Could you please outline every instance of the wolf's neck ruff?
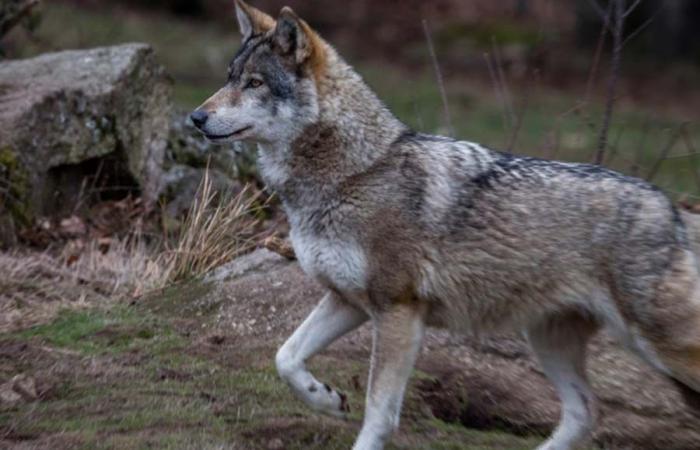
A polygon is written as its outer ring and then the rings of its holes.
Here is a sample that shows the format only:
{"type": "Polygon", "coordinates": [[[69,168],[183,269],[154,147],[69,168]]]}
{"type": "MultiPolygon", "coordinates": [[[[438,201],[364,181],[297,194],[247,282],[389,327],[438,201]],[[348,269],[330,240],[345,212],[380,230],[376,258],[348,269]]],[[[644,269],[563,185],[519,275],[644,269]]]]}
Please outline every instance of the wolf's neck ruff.
{"type": "Polygon", "coordinates": [[[354,70],[338,56],[334,49],[324,43],[326,59],[322,78],[317,80],[316,98],[318,106],[317,119],[305,127],[291,141],[272,144],[260,144],[260,159],[263,175],[272,188],[288,199],[301,191],[321,192],[368,170],[391,149],[392,143],[410,129],[394,116],[354,70]]]}

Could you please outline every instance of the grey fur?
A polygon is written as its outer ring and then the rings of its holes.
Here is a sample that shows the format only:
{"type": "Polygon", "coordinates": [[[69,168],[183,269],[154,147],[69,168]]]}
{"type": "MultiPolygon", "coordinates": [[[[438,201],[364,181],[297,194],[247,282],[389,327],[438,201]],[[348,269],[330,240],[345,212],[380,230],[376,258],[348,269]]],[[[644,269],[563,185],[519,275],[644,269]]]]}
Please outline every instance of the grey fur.
{"type": "MultiPolygon", "coordinates": [[[[329,297],[280,351],[277,361],[281,374],[308,404],[333,414],[341,395],[330,389],[328,398],[305,397],[317,383],[303,367],[304,360],[323,347],[309,342],[308,332],[323,330],[322,320],[329,320],[324,345],[368,318],[374,322],[376,336],[365,422],[355,449],[380,449],[397,424],[404,385],[418,350],[425,323],[467,333],[482,333],[509,327],[529,331],[550,377],[556,383],[566,407],[585,415],[584,419],[564,414],[561,427],[541,449],[569,449],[584,441],[593,423],[594,408],[582,367],[583,356],[566,356],[569,348],[578,352],[598,326],[607,326],[627,345],[660,370],[695,389],[700,389],[700,299],[696,256],[690,249],[684,222],[665,194],[646,182],[593,165],[556,162],[495,152],[475,143],[415,133],[395,117],[330,45],[309,35],[305,45],[316,44],[314,66],[287,54],[295,48],[288,35],[290,28],[304,34],[304,24],[288,10],[283,28],[289,48],[276,49],[277,29],[247,39],[232,65],[230,84],[235,85],[249,73],[263,73],[271,95],[260,99],[260,108],[267,108],[272,118],[280,104],[296,113],[272,123],[275,139],[252,134],[247,138],[259,143],[259,169],[268,186],[280,195],[291,226],[291,239],[303,270],[329,288],[329,297]],[[352,323],[330,325],[346,315],[352,323]],[[570,333],[551,331],[570,328],[570,333]]],[[[235,104],[226,111],[235,116],[235,104]]]]}

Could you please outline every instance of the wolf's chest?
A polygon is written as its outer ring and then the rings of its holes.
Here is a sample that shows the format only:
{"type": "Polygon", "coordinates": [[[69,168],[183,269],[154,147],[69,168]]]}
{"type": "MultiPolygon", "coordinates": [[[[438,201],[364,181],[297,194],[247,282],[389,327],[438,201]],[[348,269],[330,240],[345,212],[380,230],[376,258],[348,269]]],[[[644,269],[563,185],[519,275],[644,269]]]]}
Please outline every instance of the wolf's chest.
{"type": "Polygon", "coordinates": [[[297,230],[293,228],[291,234],[292,243],[298,260],[303,270],[309,275],[315,278],[322,284],[342,292],[350,293],[364,290],[366,286],[367,270],[368,263],[365,251],[354,241],[340,237],[333,237],[320,235],[307,230],[297,230]]]}

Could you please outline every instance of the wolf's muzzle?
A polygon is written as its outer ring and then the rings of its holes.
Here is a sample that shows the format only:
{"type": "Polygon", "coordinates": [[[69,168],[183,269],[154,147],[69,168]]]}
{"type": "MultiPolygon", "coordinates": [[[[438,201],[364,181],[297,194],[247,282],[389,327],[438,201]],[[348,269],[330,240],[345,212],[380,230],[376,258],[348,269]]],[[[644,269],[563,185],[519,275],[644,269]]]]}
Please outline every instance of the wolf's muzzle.
{"type": "Polygon", "coordinates": [[[198,109],[191,113],[190,118],[195,126],[200,129],[204,126],[207,120],[209,115],[204,109],[198,109]]]}

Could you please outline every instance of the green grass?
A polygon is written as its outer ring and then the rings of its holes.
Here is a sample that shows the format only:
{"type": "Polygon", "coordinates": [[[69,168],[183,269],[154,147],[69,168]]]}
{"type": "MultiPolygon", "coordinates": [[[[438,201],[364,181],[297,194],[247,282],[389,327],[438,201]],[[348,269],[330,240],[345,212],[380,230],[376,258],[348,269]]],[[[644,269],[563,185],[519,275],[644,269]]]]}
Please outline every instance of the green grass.
{"type": "Polygon", "coordinates": [[[59,313],[58,317],[51,323],[34,327],[19,333],[18,336],[24,339],[37,338],[50,345],[79,351],[88,354],[118,353],[133,348],[141,348],[147,341],[151,346],[167,348],[173,345],[177,339],[169,328],[163,325],[154,317],[150,317],[146,320],[129,308],[120,306],[106,311],[93,309],[89,310],[65,310],[59,313]]]}
{"type": "MultiPolygon", "coordinates": [[[[71,350],[61,360],[57,376],[61,376],[61,386],[44,399],[0,412],[0,435],[21,436],[26,440],[47,438],[52,448],[116,449],[263,448],[281,441],[286,449],[348,449],[352,444],[362,420],[364,392],[351,388],[350,380],[354,377],[364,380],[367,369],[366,363],[324,355],[315,358],[309,366],[320,378],[348,392],[352,412],[347,422],[312,414],[278,378],[272,363],[275,348],[264,342],[245,347],[235,343],[212,350],[202,346],[202,325],[208,322],[207,316],[188,315],[186,319],[175,311],[153,310],[154,300],[139,306],[111,305],[79,311],[64,311],[51,323],[20,332],[0,336],[2,343],[25,342],[29,345],[71,350]]],[[[422,402],[416,389],[409,388],[401,431],[388,449],[529,449],[542,439],[535,437],[517,437],[504,432],[471,430],[436,420],[422,402]]],[[[25,358],[21,367],[27,373],[41,372],[42,358],[25,358]]],[[[418,372],[413,382],[431,378],[429,374],[418,372]]],[[[167,303],[169,294],[164,291],[160,300],[167,303]]]]}

